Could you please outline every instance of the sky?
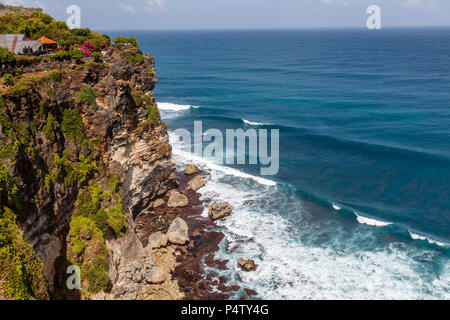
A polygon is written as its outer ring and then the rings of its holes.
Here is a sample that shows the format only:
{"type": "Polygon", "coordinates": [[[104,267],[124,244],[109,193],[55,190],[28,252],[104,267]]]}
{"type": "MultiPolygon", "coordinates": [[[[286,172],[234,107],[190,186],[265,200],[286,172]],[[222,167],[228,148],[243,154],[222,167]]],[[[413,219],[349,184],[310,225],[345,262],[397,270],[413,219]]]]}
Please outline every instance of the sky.
{"type": "Polygon", "coordinates": [[[351,27],[365,27],[368,16],[366,10],[369,5],[378,5],[381,9],[381,27],[418,26],[450,26],[450,0],[0,0],[0,3],[30,7],[40,7],[57,19],[66,21],[70,15],[66,13],[68,5],[78,5],[81,9],[81,26],[91,28],[95,30],[139,30],[226,29],[281,28],[328,28],[351,27]]]}

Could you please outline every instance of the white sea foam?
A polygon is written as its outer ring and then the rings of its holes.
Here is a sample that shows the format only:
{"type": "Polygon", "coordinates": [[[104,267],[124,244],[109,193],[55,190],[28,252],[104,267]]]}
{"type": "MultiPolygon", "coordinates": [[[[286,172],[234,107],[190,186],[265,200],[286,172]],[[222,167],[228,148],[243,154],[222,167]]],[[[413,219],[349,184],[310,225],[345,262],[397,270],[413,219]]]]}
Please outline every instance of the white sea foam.
{"type": "Polygon", "coordinates": [[[265,126],[270,124],[268,123],[259,122],[255,121],[250,121],[245,119],[241,120],[246,124],[248,125],[255,126],[265,126]]]}
{"type": "Polygon", "coordinates": [[[170,138],[170,142],[173,147],[173,151],[174,155],[181,157],[183,162],[186,161],[194,162],[199,165],[210,169],[220,171],[225,174],[234,176],[240,178],[246,179],[250,179],[259,183],[263,185],[270,186],[275,186],[277,183],[269,179],[245,173],[239,170],[229,167],[221,165],[216,164],[211,160],[207,158],[201,157],[189,152],[183,151],[183,145],[179,142],[179,138],[171,134],[170,138]]]}
{"type": "Polygon", "coordinates": [[[169,111],[176,112],[188,110],[192,108],[199,108],[198,106],[188,105],[184,105],[171,103],[163,102],[158,102],[157,105],[159,110],[165,111],[169,111]]]}
{"type": "Polygon", "coordinates": [[[371,226],[383,227],[386,226],[390,225],[393,223],[377,220],[375,219],[362,216],[355,212],[353,213],[357,216],[357,221],[362,224],[365,224],[371,226]]]}
{"type": "MultiPolygon", "coordinates": [[[[295,193],[280,191],[273,181],[245,174],[234,169],[216,165],[207,159],[199,158],[189,153],[183,152],[181,143],[171,134],[174,157],[180,170],[188,162],[193,162],[210,174],[207,184],[201,189],[202,199],[208,201],[229,201],[235,208],[229,218],[216,222],[221,226],[225,236],[216,255],[216,259],[228,259],[229,271],[215,270],[226,276],[232,282],[256,290],[261,298],[268,299],[450,299],[450,263],[445,260],[439,275],[427,271],[421,272],[422,261],[414,260],[419,256],[432,256],[436,253],[431,249],[419,249],[413,246],[393,243],[381,248],[361,249],[360,242],[372,241],[372,232],[360,227],[350,232],[341,227],[332,219],[324,219],[312,222],[303,208],[303,202],[295,193]],[[241,273],[236,263],[237,259],[241,256],[255,260],[258,266],[255,272],[241,273]],[[307,241],[311,237],[315,239],[332,239],[319,245],[307,241]],[[297,221],[294,227],[287,217],[295,216],[297,221]]],[[[387,223],[357,215],[359,222],[374,225],[386,225],[387,223]]],[[[332,204],[335,210],[341,209],[340,205],[332,204]]],[[[231,294],[232,299],[240,296],[231,294]]],[[[202,214],[207,215],[207,207],[202,214]]]]}
{"type": "Polygon", "coordinates": [[[409,232],[412,239],[415,240],[420,240],[427,241],[428,243],[437,245],[443,247],[449,247],[450,245],[449,243],[445,243],[440,241],[437,241],[429,237],[428,237],[415,233],[408,229],[409,232]]]}
{"type": "Polygon", "coordinates": [[[342,207],[334,203],[332,203],[332,206],[334,210],[338,211],[342,209],[342,207]]]}
{"type": "Polygon", "coordinates": [[[226,277],[257,291],[262,299],[418,299],[435,298],[446,299],[450,298],[448,288],[449,270],[447,266],[441,276],[424,281],[424,275],[416,271],[419,264],[410,257],[415,255],[415,248],[392,244],[385,249],[371,251],[361,250],[356,246],[367,234],[367,230],[352,232],[349,240],[333,230],[332,234],[339,242],[348,241],[349,246],[342,250],[336,250],[330,247],[306,245],[300,240],[301,236],[318,232],[316,227],[308,224],[308,219],[303,220],[298,230],[293,229],[289,221],[278,213],[289,210],[301,216],[305,213],[301,201],[294,195],[281,194],[275,189],[265,189],[261,186],[255,185],[251,188],[230,181],[225,173],[211,169],[207,169],[211,175],[207,184],[201,191],[203,200],[228,201],[236,208],[230,217],[218,222],[226,236],[219,252],[216,253],[216,259],[228,259],[229,271],[221,271],[226,277]],[[258,267],[255,272],[241,273],[235,262],[241,256],[255,260],[258,267]]]}

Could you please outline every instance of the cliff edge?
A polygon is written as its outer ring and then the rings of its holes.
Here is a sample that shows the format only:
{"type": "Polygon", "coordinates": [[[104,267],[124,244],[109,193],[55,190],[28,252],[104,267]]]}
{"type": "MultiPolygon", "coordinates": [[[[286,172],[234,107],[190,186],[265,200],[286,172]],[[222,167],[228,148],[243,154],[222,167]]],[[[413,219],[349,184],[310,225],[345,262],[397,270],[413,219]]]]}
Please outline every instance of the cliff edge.
{"type": "Polygon", "coordinates": [[[157,82],[153,57],[144,54],[135,45],[123,43],[106,48],[101,58],[82,58],[59,61],[44,61],[21,69],[9,84],[1,86],[2,94],[0,101],[1,112],[0,154],[2,164],[0,241],[8,243],[10,251],[1,253],[2,265],[0,287],[1,298],[95,298],[109,294],[108,298],[137,298],[139,285],[160,281],[154,274],[153,262],[147,256],[135,233],[134,218],[142,210],[176,186],[174,161],[172,160],[166,125],[161,122],[152,90],[157,82]],[[81,290],[68,290],[65,281],[69,265],[79,266],[81,271],[81,290]],[[14,228],[16,222],[19,227],[9,238],[2,233],[14,228]],[[19,244],[23,239],[33,247],[21,248],[19,244]],[[27,259],[32,259],[35,265],[32,269],[27,259]],[[131,269],[133,277],[127,277],[131,269]]]}

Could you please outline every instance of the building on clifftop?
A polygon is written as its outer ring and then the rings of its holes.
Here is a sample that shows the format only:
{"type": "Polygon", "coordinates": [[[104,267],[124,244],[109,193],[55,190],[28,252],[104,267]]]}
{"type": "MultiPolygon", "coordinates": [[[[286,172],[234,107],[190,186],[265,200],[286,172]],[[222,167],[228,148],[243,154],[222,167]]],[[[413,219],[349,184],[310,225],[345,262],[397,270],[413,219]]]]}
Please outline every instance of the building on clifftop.
{"type": "Polygon", "coordinates": [[[26,38],[25,34],[0,34],[0,46],[9,49],[12,53],[17,54],[34,55],[38,55],[44,53],[43,45],[40,40],[31,40],[26,38]]]}

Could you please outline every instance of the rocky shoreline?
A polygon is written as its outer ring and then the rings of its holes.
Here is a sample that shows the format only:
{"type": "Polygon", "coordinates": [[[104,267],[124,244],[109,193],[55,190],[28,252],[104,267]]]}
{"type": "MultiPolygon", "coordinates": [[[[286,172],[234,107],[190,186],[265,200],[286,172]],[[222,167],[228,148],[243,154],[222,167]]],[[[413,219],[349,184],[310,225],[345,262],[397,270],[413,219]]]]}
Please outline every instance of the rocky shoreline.
{"type": "MultiPolygon", "coordinates": [[[[205,180],[209,179],[204,172],[195,170],[191,172],[192,165],[188,163],[186,172],[177,172],[178,188],[170,191],[163,197],[153,202],[151,206],[136,217],[136,234],[146,248],[157,265],[166,271],[168,277],[178,282],[178,288],[164,284],[156,284],[143,299],[166,299],[177,298],[193,300],[199,299],[203,300],[208,299],[221,300],[230,298],[228,292],[242,289],[238,284],[228,283],[227,279],[215,272],[206,272],[204,266],[221,270],[227,270],[228,260],[215,260],[214,257],[224,236],[223,232],[215,231],[218,227],[212,218],[201,216],[205,206],[213,207],[215,205],[200,200],[201,194],[190,187],[192,181],[197,181],[202,176],[205,180]],[[169,230],[170,226],[167,221],[180,218],[187,222],[189,233],[189,242],[184,246],[175,245],[166,240],[160,241],[169,230]],[[168,204],[173,192],[177,192],[187,198],[187,204],[181,202],[179,207],[171,208],[168,204]]],[[[242,300],[250,298],[257,293],[249,289],[243,288],[242,300]]],[[[228,211],[224,208],[228,215],[231,210],[228,211]]]]}

